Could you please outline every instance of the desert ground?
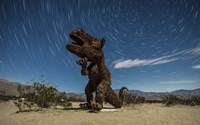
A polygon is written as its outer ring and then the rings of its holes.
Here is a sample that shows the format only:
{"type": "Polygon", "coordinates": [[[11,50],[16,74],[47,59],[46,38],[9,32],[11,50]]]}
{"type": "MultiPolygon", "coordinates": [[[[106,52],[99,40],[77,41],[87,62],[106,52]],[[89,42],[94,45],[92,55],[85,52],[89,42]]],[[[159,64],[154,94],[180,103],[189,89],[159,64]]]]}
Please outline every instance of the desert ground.
{"type": "Polygon", "coordinates": [[[34,112],[30,112],[16,113],[17,109],[12,100],[8,102],[0,102],[0,125],[200,125],[200,106],[185,106],[181,105],[166,107],[162,104],[149,104],[133,105],[122,107],[121,111],[111,112],[104,112],[92,113],[82,109],[78,109],[78,103],[73,103],[73,108],[68,110],[68,109],[63,110],[59,109],[43,109],[42,111],[34,112]]]}

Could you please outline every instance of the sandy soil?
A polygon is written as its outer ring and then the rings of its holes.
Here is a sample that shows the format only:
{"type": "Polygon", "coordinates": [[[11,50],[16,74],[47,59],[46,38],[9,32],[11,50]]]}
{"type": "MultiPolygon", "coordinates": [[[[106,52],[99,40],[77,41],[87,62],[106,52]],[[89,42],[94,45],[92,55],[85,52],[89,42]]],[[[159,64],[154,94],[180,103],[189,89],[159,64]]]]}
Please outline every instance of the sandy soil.
{"type": "MultiPolygon", "coordinates": [[[[0,125],[200,125],[200,107],[198,106],[190,107],[192,106],[181,106],[165,107],[161,104],[146,104],[124,107],[121,111],[117,112],[107,112],[91,113],[85,110],[67,110],[51,109],[47,109],[37,112],[33,112],[15,113],[17,109],[11,100],[10,102],[6,102],[0,103],[0,125]]],[[[72,107],[76,107],[79,105],[75,102],[72,107]]]]}

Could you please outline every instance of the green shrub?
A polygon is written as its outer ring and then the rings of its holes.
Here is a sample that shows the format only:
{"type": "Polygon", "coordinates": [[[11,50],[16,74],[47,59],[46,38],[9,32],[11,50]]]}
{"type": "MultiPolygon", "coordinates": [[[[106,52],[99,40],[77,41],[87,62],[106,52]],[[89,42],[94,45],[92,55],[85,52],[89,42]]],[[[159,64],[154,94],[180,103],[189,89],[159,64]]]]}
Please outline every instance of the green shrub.
{"type": "Polygon", "coordinates": [[[124,103],[127,104],[137,104],[144,103],[145,102],[145,98],[140,96],[137,96],[131,93],[125,93],[124,103]]]}
{"type": "Polygon", "coordinates": [[[190,98],[181,98],[174,95],[166,95],[162,97],[163,100],[162,100],[165,105],[166,106],[175,105],[175,104],[190,105],[191,106],[200,105],[200,96],[193,96],[190,98]]]}
{"type": "Polygon", "coordinates": [[[27,86],[23,86],[19,85],[18,88],[18,90],[20,94],[19,98],[26,98],[27,100],[27,101],[35,103],[40,107],[46,108],[52,105],[58,105],[56,104],[67,106],[69,102],[65,93],[61,93],[54,87],[44,82],[43,83],[37,82],[33,82],[32,84],[27,86]]]}
{"type": "Polygon", "coordinates": [[[180,104],[181,101],[177,96],[173,95],[166,95],[162,97],[163,101],[163,102],[165,105],[166,106],[174,105],[175,104],[180,104]]]}

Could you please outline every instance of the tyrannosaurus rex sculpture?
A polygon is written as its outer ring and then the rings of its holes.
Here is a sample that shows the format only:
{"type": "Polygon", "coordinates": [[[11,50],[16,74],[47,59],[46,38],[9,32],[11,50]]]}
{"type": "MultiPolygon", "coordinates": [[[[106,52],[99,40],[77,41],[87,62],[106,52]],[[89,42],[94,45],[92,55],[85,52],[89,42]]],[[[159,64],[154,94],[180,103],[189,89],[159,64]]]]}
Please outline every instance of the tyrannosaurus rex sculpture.
{"type": "Polygon", "coordinates": [[[84,75],[88,75],[89,79],[89,81],[87,85],[86,84],[85,92],[87,100],[87,103],[80,105],[82,106],[95,109],[100,111],[103,107],[103,101],[105,101],[109,103],[115,107],[116,108],[121,108],[121,107],[123,103],[124,95],[123,90],[128,88],[122,87],[119,92],[119,96],[117,96],[114,92],[111,87],[111,78],[110,73],[105,64],[104,54],[102,49],[105,43],[105,39],[97,39],[93,37],[88,34],[82,29],[79,29],[75,30],[70,33],[70,37],[75,41],[71,43],[66,46],[67,50],[71,52],[81,58],[77,63],[78,64],[82,66],[81,74],[84,75]],[[93,101],[93,92],[97,92],[96,93],[95,101],[93,101]],[[91,62],[91,63],[87,68],[87,62],[91,62]]]}

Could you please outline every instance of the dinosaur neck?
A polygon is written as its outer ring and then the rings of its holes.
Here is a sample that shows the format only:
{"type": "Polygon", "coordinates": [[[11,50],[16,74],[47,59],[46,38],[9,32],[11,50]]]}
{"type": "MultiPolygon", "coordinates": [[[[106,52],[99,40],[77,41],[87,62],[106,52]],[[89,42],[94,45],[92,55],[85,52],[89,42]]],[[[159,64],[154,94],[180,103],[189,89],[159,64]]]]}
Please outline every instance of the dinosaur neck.
{"type": "Polygon", "coordinates": [[[99,68],[105,67],[105,62],[104,57],[100,60],[99,61],[97,64],[99,68]]]}
{"type": "Polygon", "coordinates": [[[104,79],[106,79],[110,81],[110,73],[105,64],[105,61],[103,57],[100,62],[99,60],[99,64],[98,62],[97,64],[99,71],[100,75],[101,73],[101,78],[104,79]]]}

